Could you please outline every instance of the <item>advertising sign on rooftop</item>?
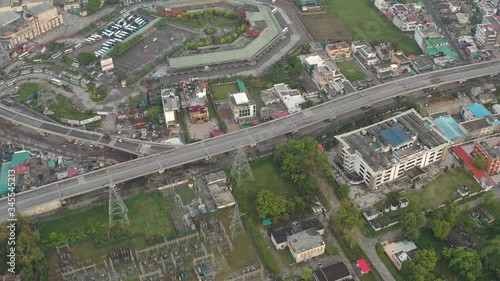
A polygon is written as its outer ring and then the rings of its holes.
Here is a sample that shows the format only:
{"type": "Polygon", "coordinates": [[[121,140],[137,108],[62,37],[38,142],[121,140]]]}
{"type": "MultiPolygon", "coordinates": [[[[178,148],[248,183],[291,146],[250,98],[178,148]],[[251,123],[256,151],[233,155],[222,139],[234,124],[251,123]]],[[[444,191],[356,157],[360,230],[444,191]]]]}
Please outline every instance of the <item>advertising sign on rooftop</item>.
{"type": "Polygon", "coordinates": [[[102,71],[108,71],[114,68],[113,61],[113,59],[111,58],[107,59],[101,61],[101,65],[102,71]]]}

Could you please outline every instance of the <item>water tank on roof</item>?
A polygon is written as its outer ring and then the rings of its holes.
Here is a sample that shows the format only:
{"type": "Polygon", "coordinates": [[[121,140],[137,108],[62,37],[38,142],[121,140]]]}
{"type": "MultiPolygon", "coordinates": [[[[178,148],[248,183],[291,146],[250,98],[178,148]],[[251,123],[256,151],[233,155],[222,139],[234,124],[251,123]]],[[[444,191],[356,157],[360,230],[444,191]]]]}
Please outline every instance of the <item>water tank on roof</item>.
{"type": "Polygon", "coordinates": [[[391,120],[395,123],[397,123],[397,119],[395,118],[394,118],[391,120]]]}

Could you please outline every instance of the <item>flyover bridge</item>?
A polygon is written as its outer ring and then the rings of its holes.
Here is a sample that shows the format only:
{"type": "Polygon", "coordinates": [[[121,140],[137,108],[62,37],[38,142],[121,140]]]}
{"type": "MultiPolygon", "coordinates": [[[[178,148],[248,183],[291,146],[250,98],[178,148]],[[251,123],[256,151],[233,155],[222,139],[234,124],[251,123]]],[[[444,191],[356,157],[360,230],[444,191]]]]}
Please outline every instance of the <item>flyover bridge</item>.
{"type": "MultiPolygon", "coordinates": [[[[48,205],[56,206],[61,199],[65,199],[156,172],[159,172],[188,163],[209,158],[216,155],[231,151],[240,146],[250,146],[272,139],[277,136],[295,132],[311,125],[326,121],[332,121],[336,118],[341,119],[342,115],[377,102],[396,97],[419,90],[454,82],[465,82],[466,80],[500,73],[500,60],[490,61],[437,71],[410,77],[379,85],[368,89],[344,96],[297,113],[252,127],[192,144],[176,149],[140,158],[85,174],[21,193],[16,195],[16,211],[30,214],[42,209],[46,210],[48,205]]],[[[4,210],[8,209],[7,198],[1,198],[0,203],[0,208],[4,210]]],[[[8,212],[4,211],[0,213],[1,221],[6,221],[8,212]]],[[[4,114],[2,109],[0,116],[4,114]]]]}

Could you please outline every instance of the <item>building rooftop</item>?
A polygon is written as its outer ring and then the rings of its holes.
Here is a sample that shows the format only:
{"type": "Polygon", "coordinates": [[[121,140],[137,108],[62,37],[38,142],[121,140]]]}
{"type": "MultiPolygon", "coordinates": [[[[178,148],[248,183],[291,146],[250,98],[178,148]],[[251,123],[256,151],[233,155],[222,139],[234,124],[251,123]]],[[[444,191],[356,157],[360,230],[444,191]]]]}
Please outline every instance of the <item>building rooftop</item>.
{"type": "Polygon", "coordinates": [[[6,26],[12,23],[21,18],[21,15],[17,13],[13,12],[3,12],[1,13],[0,14],[0,27],[6,26]]]}
{"type": "Polygon", "coordinates": [[[161,91],[161,95],[163,107],[165,112],[168,112],[178,110],[180,106],[179,97],[175,94],[176,90],[174,89],[165,89],[161,91]]]}
{"type": "Polygon", "coordinates": [[[249,100],[246,93],[243,92],[241,93],[232,94],[231,96],[233,99],[236,105],[248,104],[249,102],[249,100]]]}
{"type": "Polygon", "coordinates": [[[465,130],[469,132],[471,131],[478,130],[490,127],[491,125],[487,120],[486,118],[479,118],[481,119],[477,119],[470,121],[468,121],[460,123],[460,124],[465,130]]]}
{"type": "Polygon", "coordinates": [[[38,15],[50,10],[54,9],[55,7],[52,5],[48,3],[45,3],[29,8],[28,11],[35,15],[38,15]]]}
{"type": "Polygon", "coordinates": [[[325,244],[322,237],[315,228],[311,228],[291,235],[287,238],[289,245],[293,249],[295,253],[302,253],[309,250],[320,246],[325,244]]]}
{"type": "Polygon", "coordinates": [[[396,57],[401,63],[405,63],[409,62],[409,60],[405,55],[399,54],[395,54],[394,57],[396,57]]]}
{"type": "Polygon", "coordinates": [[[377,171],[391,167],[395,163],[421,150],[427,150],[445,144],[450,144],[451,141],[435,129],[429,118],[423,118],[413,109],[402,113],[390,119],[356,130],[335,137],[353,154],[357,154],[360,157],[375,171],[377,171]],[[404,147],[406,149],[398,149],[404,147]]]}
{"type": "Polygon", "coordinates": [[[324,64],[324,60],[318,55],[313,55],[305,58],[306,63],[311,66],[317,65],[320,66],[324,64]]]}
{"type": "Polygon", "coordinates": [[[316,277],[316,281],[333,281],[344,280],[344,279],[352,277],[352,276],[344,262],[341,262],[334,264],[324,267],[318,269],[313,272],[314,276],[316,277]]]}
{"type": "Polygon", "coordinates": [[[278,244],[286,242],[288,236],[301,232],[307,229],[315,228],[316,232],[321,230],[325,228],[320,221],[316,218],[311,218],[309,219],[305,219],[290,223],[276,230],[271,233],[275,240],[278,244]]]}
{"type": "Polygon", "coordinates": [[[468,110],[477,118],[482,118],[488,116],[492,115],[491,114],[486,108],[484,105],[476,103],[474,103],[467,106],[468,110]]]}
{"type": "Polygon", "coordinates": [[[224,171],[219,171],[211,173],[210,173],[203,176],[205,181],[207,184],[211,184],[217,182],[221,182],[221,181],[225,182],[227,177],[224,171]]]}
{"type": "Polygon", "coordinates": [[[448,139],[453,140],[459,137],[461,137],[465,135],[463,131],[459,128],[459,124],[453,117],[449,116],[441,116],[432,120],[433,122],[436,126],[448,139]]]}
{"type": "Polygon", "coordinates": [[[489,155],[495,158],[500,158],[500,137],[494,137],[492,138],[487,139],[480,141],[481,145],[486,151],[489,155]]]}
{"type": "MultiPolygon", "coordinates": [[[[270,46],[281,37],[282,30],[276,18],[271,12],[271,8],[257,4],[259,12],[258,12],[267,26],[267,30],[254,39],[243,48],[210,53],[198,54],[186,56],[171,58],[168,61],[169,65],[171,69],[179,69],[193,67],[202,67],[216,64],[236,62],[255,59],[263,50],[270,46]]],[[[238,1],[237,4],[241,4],[238,1]]],[[[255,14],[253,17],[257,17],[255,14]]]]}
{"type": "Polygon", "coordinates": [[[235,200],[232,194],[228,188],[225,184],[217,183],[213,183],[215,184],[208,184],[207,187],[210,193],[210,194],[216,205],[217,209],[221,209],[224,208],[229,207],[235,204],[235,200]]]}

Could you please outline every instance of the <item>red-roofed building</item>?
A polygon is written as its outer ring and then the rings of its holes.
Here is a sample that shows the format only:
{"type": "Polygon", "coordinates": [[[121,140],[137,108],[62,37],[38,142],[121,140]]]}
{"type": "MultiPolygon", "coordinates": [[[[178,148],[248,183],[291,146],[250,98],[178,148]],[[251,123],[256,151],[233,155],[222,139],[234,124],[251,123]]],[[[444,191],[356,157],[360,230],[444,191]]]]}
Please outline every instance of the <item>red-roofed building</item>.
{"type": "Polygon", "coordinates": [[[371,269],[367,262],[363,259],[360,259],[356,261],[356,263],[362,274],[365,274],[371,272],[371,269]]]}
{"type": "Polygon", "coordinates": [[[495,181],[488,175],[485,172],[478,168],[474,166],[473,161],[473,160],[469,154],[460,146],[456,146],[452,148],[452,152],[460,159],[463,161],[463,162],[469,169],[472,173],[475,178],[479,180],[484,180],[487,184],[491,185],[490,186],[495,184],[495,181]]]}
{"type": "Polygon", "coordinates": [[[136,129],[146,126],[146,121],[144,117],[144,113],[142,109],[136,109],[132,111],[133,120],[132,118],[132,126],[136,129]]]}

